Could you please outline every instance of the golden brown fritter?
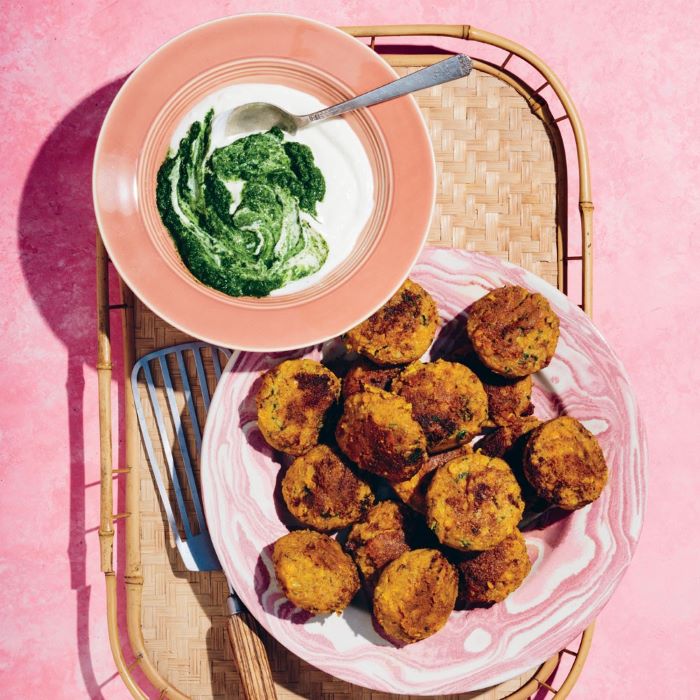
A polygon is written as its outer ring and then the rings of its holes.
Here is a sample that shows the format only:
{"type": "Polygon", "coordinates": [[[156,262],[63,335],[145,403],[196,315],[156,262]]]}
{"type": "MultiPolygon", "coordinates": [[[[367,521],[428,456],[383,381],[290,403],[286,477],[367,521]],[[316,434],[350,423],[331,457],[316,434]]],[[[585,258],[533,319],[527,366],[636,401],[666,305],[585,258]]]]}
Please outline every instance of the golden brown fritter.
{"type": "Polygon", "coordinates": [[[532,388],[532,379],[531,375],[518,379],[507,379],[492,372],[485,371],[479,375],[487,395],[489,420],[494,426],[506,426],[533,413],[534,407],[531,402],[532,388]]]}
{"type": "Polygon", "coordinates": [[[540,370],[547,366],[553,357],[559,337],[559,320],[546,298],[537,293],[531,293],[519,286],[507,286],[491,291],[471,306],[467,323],[467,332],[475,351],[485,366],[498,374],[508,377],[522,377],[540,370]]]}
{"type": "Polygon", "coordinates": [[[532,388],[532,379],[531,375],[521,378],[508,378],[495,373],[484,366],[475,352],[467,335],[465,335],[461,345],[453,350],[446,359],[464,364],[479,378],[487,394],[489,419],[484,423],[484,427],[496,427],[508,424],[533,413],[534,407],[531,402],[532,388]]]}
{"type": "Polygon", "coordinates": [[[453,459],[471,453],[473,449],[468,445],[463,445],[455,449],[429,456],[415,475],[408,480],[392,483],[392,487],[400,499],[418,513],[425,514],[427,508],[426,495],[434,471],[453,459]]]}
{"type": "Polygon", "coordinates": [[[476,604],[487,604],[501,602],[511,593],[518,588],[531,570],[531,565],[525,541],[520,531],[516,530],[492,549],[480,553],[468,560],[460,562],[457,566],[460,580],[458,605],[476,604]]]}
{"type": "Polygon", "coordinates": [[[453,460],[436,471],[428,489],[427,498],[427,522],[442,544],[464,551],[481,551],[493,547],[513,532],[521,518],[524,508],[519,485],[508,464],[501,459],[488,457],[480,453],[474,453],[453,460]]]}
{"type": "Polygon", "coordinates": [[[576,419],[565,415],[542,424],[532,432],[527,442],[523,462],[525,476],[539,495],[550,503],[564,509],[571,510],[581,508],[598,498],[608,479],[608,471],[603,453],[595,437],[576,419]]]}
{"type": "Polygon", "coordinates": [[[426,352],[433,340],[439,320],[436,303],[424,288],[407,278],[402,286],[383,307],[374,314],[347,333],[345,339],[348,349],[355,351],[380,365],[392,365],[408,363],[418,359],[426,352]]]}
{"type": "Polygon", "coordinates": [[[265,440],[275,449],[294,455],[301,455],[316,445],[326,412],[338,399],[340,392],[340,380],[329,370],[318,362],[306,359],[287,360],[265,373],[256,397],[258,425],[265,440]]]}
{"type": "Polygon", "coordinates": [[[272,558],[277,578],[284,593],[290,601],[299,607],[313,614],[335,612],[341,612],[350,602],[359,588],[359,577],[354,563],[349,555],[344,552],[340,544],[327,535],[309,530],[297,530],[286,535],[275,541],[272,558]]]}
{"type": "Polygon", "coordinates": [[[529,416],[512,422],[508,425],[502,426],[482,438],[475,444],[474,449],[488,456],[503,458],[510,462],[512,449],[521,447],[521,458],[527,435],[542,422],[534,416],[529,416]],[[523,444],[518,445],[519,441],[523,444]]]}
{"type": "Polygon", "coordinates": [[[432,549],[418,549],[403,554],[385,567],[376,586],[373,598],[373,609],[377,621],[392,641],[400,643],[413,643],[436,633],[445,625],[454,606],[458,587],[458,577],[454,568],[439,551],[432,549]]]}
{"type": "Polygon", "coordinates": [[[372,593],[381,572],[386,565],[410,549],[408,542],[408,515],[404,507],[392,501],[382,501],[368,511],[363,519],[351,528],[345,547],[352,555],[365,583],[368,593],[372,593]]]}
{"type": "Polygon", "coordinates": [[[326,445],[317,445],[304,455],[297,457],[286,472],[282,482],[282,492],[283,498],[291,514],[301,523],[321,531],[329,531],[339,529],[359,520],[374,503],[374,496],[368,484],[358,478],[348,466],[326,445]]]}
{"type": "Polygon", "coordinates": [[[350,366],[342,382],[342,397],[346,398],[355,393],[363,391],[366,386],[373,386],[388,391],[391,389],[392,382],[401,372],[401,367],[380,367],[361,357],[350,366]]]}
{"type": "Polygon", "coordinates": [[[462,364],[439,360],[429,363],[414,363],[407,367],[393,383],[392,389],[411,404],[414,417],[422,428],[426,436],[428,452],[439,452],[467,442],[477,434],[488,415],[488,406],[486,393],[479,379],[472,371],[462,364]]]}
{"type": "Polygon", "coordinates": [[[426,458],[426,438],[420,426],[413,417],[410,404],[401,397],[373,387],[367,387],[365,391],[352,395],[346,400],[343,413],[336,429],[336,439],[341,450],[361,468],[394,481],[408,479],[416,473],[426,458]]]}
{"type": "Polygon", "coordinates": [[[540,510],[546,507],[524,475],[523,464],[523,454],[529,435],[541,422],[538,418],[531,416],[519,419],[507,426],[502,426],[482,438],[474,445],[474,449],[488,456],[501,458],[508,463],[521,489],[521,495],[525,504],[525,512],[529,509],[540,510]]]}

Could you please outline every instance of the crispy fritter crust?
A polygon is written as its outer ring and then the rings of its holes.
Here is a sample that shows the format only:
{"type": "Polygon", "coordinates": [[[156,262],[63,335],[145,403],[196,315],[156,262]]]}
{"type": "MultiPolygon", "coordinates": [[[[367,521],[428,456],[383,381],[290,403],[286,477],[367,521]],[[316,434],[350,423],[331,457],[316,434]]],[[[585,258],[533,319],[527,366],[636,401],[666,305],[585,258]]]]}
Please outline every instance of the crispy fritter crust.
{"type": "Polygon", "coordinates": [[[426,438],[420,426],[413,417],[410,404],[401,397],[373,387],[369,387],[364,391],[350,396],[345,403],[344,410],[336,429],[336,439],[341,450],[361,468],[394,481],[408,479],[416,473],[426,458],[426,438]]]}
{"type": "Polygon", "coordinates": [[[489,371],[485,371],[480,377],[487,395],[489,419],[494,426],[507,426],[516,421],[532,414],[535,406],[531,403],[532,387],[532,379],[531,375],[518,379],[507,379],[489,371]]]}
{"type": "Polygon", "coordinates": [[[542,423],[536,416],[529,416],[512,422],[508,425],[502,426],[480,439],[474,446],[476,450],[490,457],[494,457],[503,458],[509,460],[513,449],[518,447],[518,442],[522,440],[522,447],[524,447],[524,437],[542,423]]]}
{"type": "Polygon", "coordinates": [[[559,337],[559,320],[546,299],[538,293],[531,293],[519,286],[507,286],[491,291],[471,306],[467,323],[467,332],[475,351],[485,366],[498,374],[508,377],[522,377],[540,370],[547,366],[553,357],[559,337]]]}
{"type": "Polygon", "coordinates": [[[372,593],[381,572],[386,565],[410,549],[407,539],[408,515],[404,507],[392,501],[383,501],[370,509],[362,520],[354,525],[350,531],[345,548],[351,553],[360,572],[368,592],[372,593]]]}
{"type": "Polygon", "coordinates": [[[374,496],[369,485],[357,477],[349,467],[326,445],[317,445],[305,454],[296,458],[285,474],[282,483],[282,492],[283,498],[291,514],[301,523],[321,531],[329,531],[339,529],[359,520],[374,503],[374,496]]]}
{"type": "Polygon", "coordinates": [[[263,375],[260,388],[256,397],[258,425],[263,437],[273,448],[292,455],[301,455],[316,445],[326,412],[338,399],[340,392],[340,380],[329,370],[318,362],[306,359],[297,359],[283,362],[263,375]]]}
{"type": "Polygon", "coordinates": [[[472,453],[472,448],[467,444],[449,451],[431,455],[414,476],[407,480],[393,483],[392,487],[399,498],[407,505],[419,513],[425,514],[427,508],[426,497],[428,488],[434,472],[448,462],[454,459],[472,453]]]}
{"type": "Polygon", "coordinates": [[[412,280],[407,279],[402,286],[381,309],[347,333],[345,339],[348,349],[355,351],[380,365],[392,365],[408,363],[417,360],[426,352],[433,340],[439,320],[436,304],[428,292],[412,280]]]}
{"type": "Polygon", "coordinates": [[[436,453],[467,442],[477,434],[488,417],[488,404],[486,392],[476,374],[462,364],[439,360],[429,363],[414,363],[407,367],[393,383],[393,391],[403,397],[411,404],[414,417],[421,426],[426,436],[428,452],[436,453]]]}
{"type": "Polygon", "coordinates": [[[515,530],[521,518],[524,508],[520,487],[508,464],[501,459],[488,457],[479,452],[450,461],[435,472],[427,492],[427,522],[442,544],[464,551],[480,551],[492,548],[515,530]]]}
{"type": "Polygon", "coordinates": [[[359,588],[359,577],[354,563],[351,558],[334,539],[326,535],[309,530],[298,530],[285,535],[275,542],[272,557],[278,581],[284,593],[290,601],[299,607],[313,614],[335,612],[341,612],[350,602],[359,588]]]}
{"type": "Polygon", "coordinates": [[[511,593],[518,588],[531,570],[531,565],[525,541],[518,529],[493,548],[487,551],[481,552],[471,559],[461,562],[457,566],[460,577],[460,586],[458,604],[462,605],[475,604],[487,604],[501,602],[511,593]]]}
{"type": "Polygon", "coordinates": [[[530,434],[542,422],[533,415],[520,419],[507,426],[502,426],[482,438],[474,445],[474,449],[490,457],[498,457],[507,462],[520,486],[526,512],[530,508],[538,509],[545,507],[537,495],[534,489],[524,476],[523,461],[524,449],[530,434]]]}
{"type": "Polygon", "coordinates": [[[362,357],[350,366],[347,373],[343,379],[342,386],[342,397],[346,398],[353,394],[363,391],[368,386],[373,386],[390,392],[392,382],[400,373],[402,368],[398,367],[380,367],[362,357]]]}
{"type": "Polygon", "coordinates": [[[533,384],[531,375],[521,378],[509,378],[495,373],[484,366],[475,352],[467,334],[463,340],[463,344],[453,350],[447,359],[464,364],[477,375],[487,393],[489,417],[483,427],[495,427],[507,425],[514,421],[530,415],[534,412],[534,407],[531,402],[532,388],[533,384]]]}
{"type": "Polygon", "coordinates": [[[381,627],[394,642],[412,643],[433,635],[444,626],[454,606],[458,587],[458,577],[454,568],[439,551],[432,549],[418,549],[403,554],[385,567],[376,586],[373,599],[374,614],[381,627]]]}
{"type": "Polygon", "coordinates": [[[561,508],[571,510],[581,508],[598,498],[608,479],[608,471],[603,453],[595,437],[576,419],[566,416],[562,416],[546,422],[534,430],[528,439],[523,460],[524,474],[540,497],[561,508]]]}

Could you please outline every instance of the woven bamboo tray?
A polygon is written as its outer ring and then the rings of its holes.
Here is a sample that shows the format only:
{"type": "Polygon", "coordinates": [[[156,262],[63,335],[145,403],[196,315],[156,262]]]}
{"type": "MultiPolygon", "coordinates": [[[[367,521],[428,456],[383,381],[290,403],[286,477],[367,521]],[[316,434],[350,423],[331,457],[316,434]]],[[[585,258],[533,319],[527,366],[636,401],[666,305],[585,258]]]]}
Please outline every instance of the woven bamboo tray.
{"type": "MultiPolygon", "coordinates": [[[[429,238],[429,243],[491,253],[530,269],[572,296],[587,313],[591,313],[592,279],[591,269],[592,207],[585,135],[576,110],[561,82],[537,56],[507,39],[465,25],[349,27],[348,32],[367,41],[402,75],[443,59],[446,51],[462,51],[474,58],[475,69],[469,77],[415,95],[429,129],[437,162],[437,200],[429,238]],[[578,181],[581,239],[568,242],[569,180],[578,181]],[[567,171],[567,160],[577,165],[571,176],[567,171]]],[[[227,585],[221,573],[188,573],[176,552],[141,446],[128,379],[135,359],[155,349],[189,339],[138,302],[111,268],[99,235],[97,239],[98,361],[101,444],[101,565],[106,577],[108,630],[116,665],[125,684],[135,698],[237,698],[243,696],[225,634],[227,585]],[[118,322],[109,311],[120,309],[123,371],[127,380],[120,385],[120,434],[125,437],[124,463],[115,467],[111,439],[112,371],[111,322],[118,322]],[[119,285],[122,300],[110,303],[110,276],[113,290],[119,285]],[[118,566],[114,566],[115,534],[118,566]],[[115,482],[119,506],[114,505],[115,482]]],[[[527,673],[491,689],[452,697],[486,700],[523,700],[531,696],[565,698],[576,681],[586,660],[593,632],[592,625],[566,649],[527,673]],[[555,670],[559,679],[556,690],[551,684],[555,670]]],[[[321,672],[285,650],[274,639],[265,639],[279,698],[380,699],[397,697],[352,686],[321,672]]]]}

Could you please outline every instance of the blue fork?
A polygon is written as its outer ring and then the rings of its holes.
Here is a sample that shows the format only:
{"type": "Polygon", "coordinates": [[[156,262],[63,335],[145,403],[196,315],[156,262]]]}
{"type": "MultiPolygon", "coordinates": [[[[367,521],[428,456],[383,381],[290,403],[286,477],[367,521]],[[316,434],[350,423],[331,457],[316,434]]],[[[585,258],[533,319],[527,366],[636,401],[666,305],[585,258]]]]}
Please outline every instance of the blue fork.
{"type": "MultiPolygon", "coordinates": [[[[197,341],[182,344],[149,353],[135,363],[131,376],[131,387],[145,451],[176,546],[186,568],[191,571],[222,571],[221,566],[213,546],[204,515],[195,473],[201,449],[202,432],[195,404],[198,395],[204,408],[203,415],[207,415],[211,399],[204,358],[210,356],[216,382],[221,378],[222,366],[232,356],[230,351],[197,341]],[[155,422],[155,431],[148,422],[139,385],[145,385],[148,405],[155,422]],[[193,508],[197,527],[195,532],[186,507],[183,485],[186,485],[193,508]],[[189,419],[195,446],[195,453],[190,453],[183,419],[186,415],[189,419]],[[184,404],[181,415],[178,407],[174,376],[179,376],[184,404]],[[171,485],[184,538],[178,523],[164,475],[165,473],[171,485]],[[175,444],[180,456],[185,478],[182,484],[175,462],[175,444]],[[162,379],[161,392],[154,379],[156,368],[162,379]],[[188,358],[192,359],[195,370],[193,377],[188,372],[188,358]],[[175,443],[171,444],[167,425],[172,428],[175,443]],[[161,445],[163,458],[159,459],[155,445],[161,445]],[[177,373],[171,370],[170,359],[177,373]]],[[[245,694],[249,700],[267,700],[276,696],[266,652],[259,637],[261,633],[257,622],[246,610],[227,579],[229,590],[227,601],[229,638],[245,694]]]]}

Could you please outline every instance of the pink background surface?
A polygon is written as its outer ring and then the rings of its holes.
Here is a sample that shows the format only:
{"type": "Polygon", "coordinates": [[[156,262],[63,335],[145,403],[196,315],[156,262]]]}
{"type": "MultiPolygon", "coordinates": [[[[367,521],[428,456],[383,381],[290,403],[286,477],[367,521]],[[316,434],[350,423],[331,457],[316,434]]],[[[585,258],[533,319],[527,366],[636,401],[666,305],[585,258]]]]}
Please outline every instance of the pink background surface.
{"type": "Polygon", "coordinates": [[[343,2],[332,0],[297,2],[91,2],[3,3],[0,64],[3,167],[0,171],[0,271],[3,311],[0,321],[2,463],[0,477],[2,639],[0,643],[0,695],[9,698],[128,698],[115,672],[108,644],[98,546],[99,478],[95,359],[94,232],[89,179],[93,147],[102,117],[123,76],[168,38],[201,21],[246,10],[291,11],[336,24],[408,23],[470,23],[520,41],[541,56],[569,87],[588,134],[595,205],[595,321],[627,367],[648,426],[650,457],[648,509],[645,530],[633,564],[599,620],[590,658],[571,698],[688,698],[697,694],[693,686],[700,657],[700,564],[697,554],[698,493],[700,489],[696,441],[700,401],[698,364],[700,291],[696,259],[700,246],[692,228],[700,224],[700,199],[697,195],[700,67],[697,56],[700,5],[684,2],[481,2],[343,2]]]}

